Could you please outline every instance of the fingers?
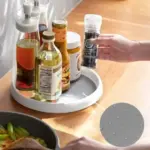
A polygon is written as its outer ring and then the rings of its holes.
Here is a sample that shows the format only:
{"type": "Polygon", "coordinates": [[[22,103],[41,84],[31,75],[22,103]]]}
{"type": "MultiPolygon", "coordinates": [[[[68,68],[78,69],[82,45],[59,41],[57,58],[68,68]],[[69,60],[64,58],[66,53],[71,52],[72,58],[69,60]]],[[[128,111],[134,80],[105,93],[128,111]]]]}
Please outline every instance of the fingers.
{"type": "Polygon", "coordinates": [[[91,42],[100,46],[105,46],[103,47],[108,46],[113,46],[113,45],[116,41],[116,40],[121,38],[121,36],[117,34],[101,34],[98,38],[94,39],[91,39],[91,42]]]}
{"type": "Polygon", "coordinates": [[[132,61],[132,57],[127,53],[120,52],[120,51],[114,48],[108,47],[110,48],[106,48],[102,47],[104,48],[99,48],[98,51],[98,59],[105,60],[107,60],[119,62],[131,62],[132,61]]]}
{"type": "Polygon", "coordinates": [[[115,36],[117,34],[102,34],[99,36],[104,37],[109,37],[110,38],[115,36]]]}
{"type": "Polygon", "coordinates": [[[100,37],[102,36],[99,37],[95,39],[91,39],[91,42],[100,46],[105,46],[103,47],[107,46],[107,47],[111,45],[111,41],[113,39],[110,37],[100,37]]]}
{"type": "Polygon", "coordinates": [[[115,35],[113,34],[101,34],[98,38],[94,39],[91,39],[91,42],[100,46],[105,46],[103,47],[107,46],[107,47],[111,45],[112,45],[112,40],[115,35]]]}
{"type": "Polygon", "coordinates": [[[61,149],[62,150],[77,150],[77,148],[78,144],[83,142],[85,139],[85,137],[80,137],[82,138],[79,138],[70,142],[71,143],[68,143],[66,147],[61,149]]]}
{"type": "Polygon", "coordinates": [[[73,147],[75,144],[76,143],[81,140],[80,139],[79,137],[78,139],[74,140],[67,144],[68,145],[60,150],[73,150],[73,147]]]}
{"type": "Polygon", "coordinates": [[[60,149],[63,150],[72,150],[74,149],[70,146],[67,146],[67,147],[60,149]]]}
{"type": "Polygon", "coordinates": [[[74,140],[67,144],[68,145],[72,145],[82,141],[86,139],[85,137],[80,137],[82,138],[76,138],[78,139],[74,140]]]}
{"type": "Polygon", "coordinates": [[[76,144],[74,143],[69,143],[68,145],[61,149],[62,150],[75,150],[76,145],[75,147],[76,144]]]}
{"type": "Polygon", "coordinates": [[[102,48],[101,46],[98,50],[98,59],[111,60],[112,60],[111,55],[111,48],[109,47],[104,48],[106,47],[102,48]]]}
{"type": "Polygon", "coordinates": [[[76,138],[78,139],[74,140],[67,144],[68,145],[70,145],[78,142],[82,139],[80,138],[76,138]]]}

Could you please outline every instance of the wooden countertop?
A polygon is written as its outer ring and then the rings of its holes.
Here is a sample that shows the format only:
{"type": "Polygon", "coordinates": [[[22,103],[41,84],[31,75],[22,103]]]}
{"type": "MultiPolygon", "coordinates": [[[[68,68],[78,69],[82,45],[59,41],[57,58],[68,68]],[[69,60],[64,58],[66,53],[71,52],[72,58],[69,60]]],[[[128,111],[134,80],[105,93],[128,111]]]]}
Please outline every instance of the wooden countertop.
{"type": "MultiPolygon", "coordinates": [[[[40,118],[56,129],[60,139],[62,147],[68,142],[73,139],[77,137],[83,136],[87,136],[100,141],[104,142],[104,141],[99,131],[99,127],[100,117],[105,109],[110,105],[117,102],[127,102],[136,106],[142,113],[144,117],[145,121],[145,129],[144,133],[140,142],[148,141],[150,138],[150,72],[150,62],[146,62],[124,63],[118,63],[106,61],[99,61],[98,66],[96,70],[101,77],[104,85],[104,92],[103,96],[99,102],[93,106],[87,109],[78,112],[62,115],[64,114],[46,114],[37,112],[27,109],[13,101],[10,95],[10,91],[9,91],[11,80],[11,73],[9,73],[3,77],[0,81],[0,110],[18,111],[33,115],[40,118]]],[[[131,39],[136,40],[150,40],[150,17],[149,0],[87,0],[83,0],[83,2],[70,14],[68,18],[69,24],[69,29],[77,32],[81,35],[85,34],[84,33],[83,26],[83,21],[85,13],[93,13],[102,15],[103,17],[102,33],[116,33],[121,34],[131,39]]]]}

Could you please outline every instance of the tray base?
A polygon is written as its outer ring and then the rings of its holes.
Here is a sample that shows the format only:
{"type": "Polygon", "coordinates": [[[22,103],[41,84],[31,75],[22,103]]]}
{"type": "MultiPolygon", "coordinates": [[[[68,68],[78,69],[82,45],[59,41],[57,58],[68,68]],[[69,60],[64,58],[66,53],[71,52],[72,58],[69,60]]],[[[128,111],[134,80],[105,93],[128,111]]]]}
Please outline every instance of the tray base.
{"type": "Polygon", "coordinates": [[[13,97],[17,102],[26,107],[31,109],[43,112],[50,113],[67,113],[81,110],[86,108],[96,103],[102,95],[103,91],[103,88],[101,80],[97,73],[91,69],[85,68],[87,67],[82,67],[82,74],[79,80],[76,81],[71,84],[71,87],[67,92],[63,93],[57,103],[42,102],[27,98],[20,94],[16,88],[15,87],[15,79],[12,83],[11,88],[11,93],[13,97]]]}
{"type": "Polygon", "coordinates": [[[64,102],[68,102],[69,104],[70,100],[73,101],[77,101],[86,97],[90,95],[96,90],[96,86],[90,79],[83,75],[82,75],[79,80],[76,81],[72,83],[70,88],[67,92],[63,93],[58,102],[58,103],[61,102],[59,103],[64,102]]]}

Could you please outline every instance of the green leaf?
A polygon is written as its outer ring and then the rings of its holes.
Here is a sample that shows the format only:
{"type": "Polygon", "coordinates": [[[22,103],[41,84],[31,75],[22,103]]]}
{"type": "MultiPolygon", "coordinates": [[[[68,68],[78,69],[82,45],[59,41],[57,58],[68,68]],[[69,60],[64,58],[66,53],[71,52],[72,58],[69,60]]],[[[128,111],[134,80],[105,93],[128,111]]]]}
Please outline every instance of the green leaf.
{"type": "Polygon", "coordinates": [[[14,130],[12,123],[8,123],[7,126],[8,133],[10,137],[12,140],[16,140],[16,138],[14,130]]]}
{"type": "Polygon", "coordinates": [[[9,136],[8,134],[7,134],[0,134],[0,140],[5,140],[10,137],[9,136]]]}
{"type": "Polygon", "coordinates": [[[36,138],[36,141],[40,143],[42,146],[47,147],[47,145],[44,140],[40,138],[36,138]]]}
{"type": "Polygon", "coordinates": [[[28,136],[30,136],[30,134],[25,128],[19,127],[18,126],[18,131],[19,129],[22,134],[23,135],[27,137],[28,136]]]}

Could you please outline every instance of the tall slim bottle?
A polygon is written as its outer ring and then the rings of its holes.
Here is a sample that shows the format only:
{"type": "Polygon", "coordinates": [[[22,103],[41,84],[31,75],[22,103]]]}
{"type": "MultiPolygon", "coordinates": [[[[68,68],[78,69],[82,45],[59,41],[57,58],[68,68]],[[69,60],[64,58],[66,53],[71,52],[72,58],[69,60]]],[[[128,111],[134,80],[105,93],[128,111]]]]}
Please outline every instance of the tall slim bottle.
{"type": "Polygon", "coordinates": [[[38,20],[34,18],[31,17],[32,7],[32,6],[29,2],[25,2],[23,6],[24,14],[23,16],[18,16],[18,18],[16,18],[16,28],[19,32],[19,35],[18,40],[16,44],[16,60],[17,64],[16,83],[16,88],[21,91],[34,91],[35,89],[35,58],[37,54],[39,47],[38,34],[39,36],[38,27],[38,20]]]}
{"type": "Polygon", "coordinates": [[[63,68],[62,77],[62,88],[63,92],[67,91],[70,87],[70,59],[67,49],[67,21],[65,20],[54,20],[52,23],[52,28],[54,33],[55,31],[55,39],[56,37],[55,44],[56,46],[60,51],[62,55],[62,63],[63,61],[62,70],[63,68]]]}
{"type": "Polygon", "coordinates": [[[39,20],[39,28],[40,42],[40,46],[41,46],[43,42],[42,43],[42,38],[43,32],[48,30],[48,23],[47,10],[49,5],[48,1],[45,5],[45,2],[43,5],[41,0],[41,6],[39,0],[34,0],[34,5],[33,9],[32,14],[33,17],[37,17],[39,20]]]}
{"type": "Polygon", "coordinates": [[[41,7],[40,17],[39,22],[39,27],[40,41],[40,45],[44,44],[43,43],[42,36],[43,36],[43,32],[48,30],[48,24],[47,11],[47,7],[45,8],[41,7]]]}

